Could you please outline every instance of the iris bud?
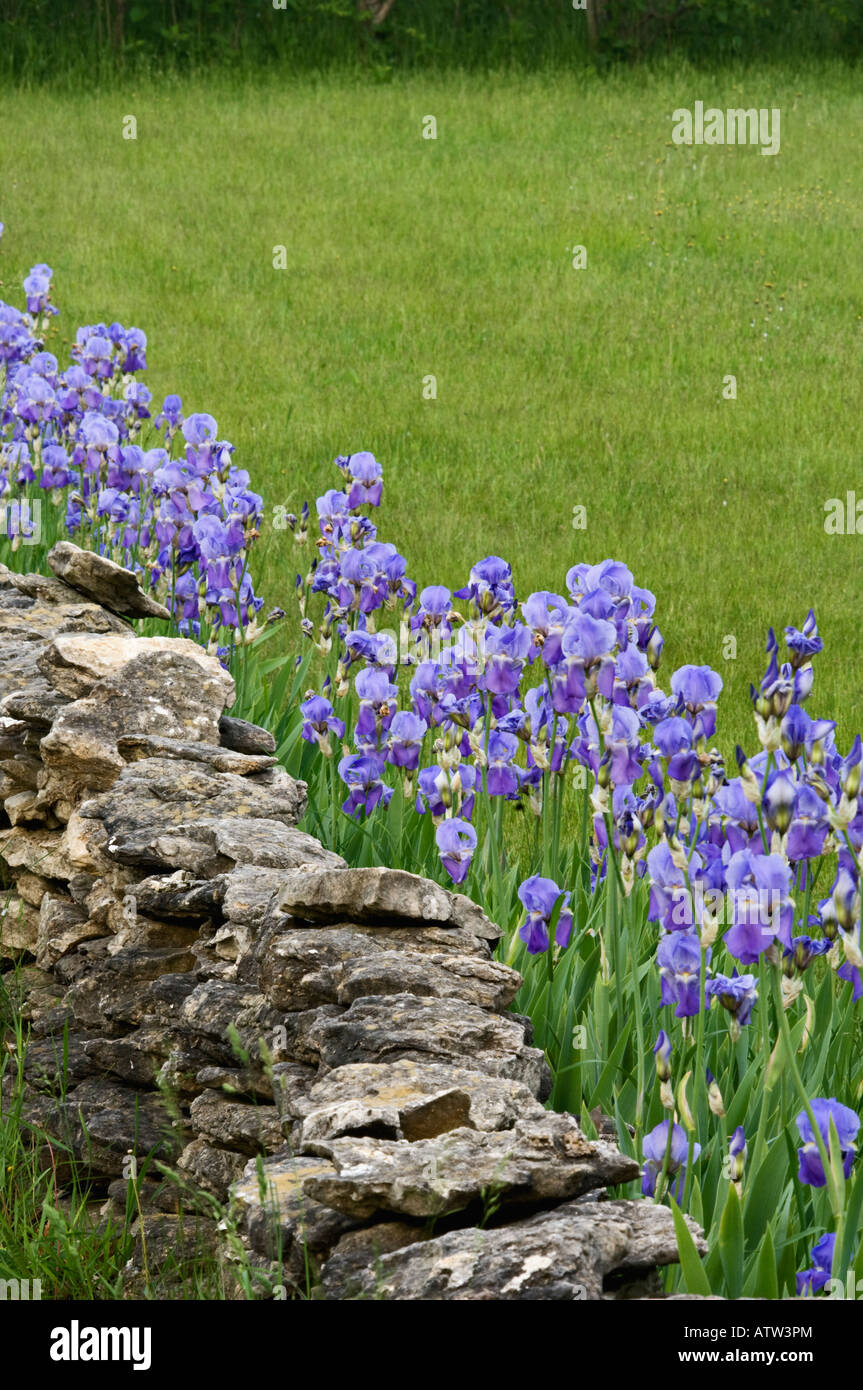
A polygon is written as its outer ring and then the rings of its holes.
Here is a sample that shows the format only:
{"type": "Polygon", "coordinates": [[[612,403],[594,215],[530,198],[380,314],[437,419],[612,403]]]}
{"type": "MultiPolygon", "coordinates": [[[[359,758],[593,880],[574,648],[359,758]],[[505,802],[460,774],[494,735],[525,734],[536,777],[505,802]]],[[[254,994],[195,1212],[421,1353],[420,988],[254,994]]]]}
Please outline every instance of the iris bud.
{"type": "Polygon", "coordinates": [[[743,1126],[738,1126],[732,1135],[729,1147],[729,1177],[732,1182],[739,1183],[743,1176],[747,1153],[747,1148],[743,1126]]]}
{"type": "Polygon", "coordinates": [[[656,1071],[658,1079],[662,1082],[668,1081],[670,1074],[670,1059],[672,1048],[671,1040],[664,1030],[660,1030],[653,1050],[655,1058],[656,1071]]]}
{"type": "Polygon", "coordinates": [[[709,1069],[706,1074],[708,1085],[708,1102],[711,1112],[718,1117],[722,1117],[726,1114],[723,1099],[719,1086],[709,1069]]]}

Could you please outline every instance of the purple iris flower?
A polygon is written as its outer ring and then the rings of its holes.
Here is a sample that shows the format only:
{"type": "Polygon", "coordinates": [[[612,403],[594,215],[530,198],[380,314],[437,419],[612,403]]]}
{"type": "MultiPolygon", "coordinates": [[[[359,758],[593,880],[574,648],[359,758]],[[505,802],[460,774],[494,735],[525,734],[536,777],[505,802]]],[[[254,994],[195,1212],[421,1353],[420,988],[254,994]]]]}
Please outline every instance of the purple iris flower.
{"type": "Polygon", "coordinates": [[[46,276],[33,271],[24,279],[23,286],[26,296],[28,313],[35,315],[44,312],[49,308],[50,286],[50,279],[46,276]]]}
{"type": "Polygon", "coordinates": [[[455,597],[468,600],[479,614],[494,618],[512,611],[516,605],[510,565],[498,556],[489,556],[476,564],[471,570],[468,584],[456,592],[455,597]]]}
{"type": "Polygon", "coordinates": [[[770,774],[766,782],[762,803],[765,819],[769,828],[778,831],[780,835],[784,835],[788,829],[792,819],[797,795],[797,781],[791,770],[779,769],[770,774]]]}
{"type": "Polygon", "coordinates": [[[796,1291],[798,1297],[813,1296],[828,1283],[831,1277],[836,1237],[832,1232],[824,1235],[811,1247],[810,1256],[813,1263],[812,1267],[796,1274],[796,1291]]]}
{"type": "Polygon", "coordinates": [[[339,776],[351,790],[341,809],[352,818],[358,818],[362,810],[368,817],[381,802],[386,806],[392,796],[392,789],[386,786],[381,779],[384,767],[383,759],[373,754],[350,755],[341,759],[338,765],[339,776]]]}
{"type": "MultiPolygon", "coordinates": [[[[690,1142],[682,1126],[675,1124],[669,1119],[661,1122],[645,1136],[643,1146],[645,1162],[642,1174],[642,1196],[651,1196],[655,1194],[657,1181],[663,1169],[668,1148],[668,1177],[680,1173],[674,1193],[677,1202],[681,1199],[690,1142]],[[669,1126],[671,1126],[671,1142],[669,1150],[669,1126]]],[[[697,1159],[701,1151],[701,1144],[695,1143],[693,1147],[693,1160],[697,1159]]]]}
{"type": "Polygon", "coordinates": [[[662,983],[661,992],[661,1005],[676,1004],[675,1017],[682,1018],[698,1015],[700,1007],[700,991],[701,947],[698,937],[693,933],[685,931],[676,931],[662,936],[657,951],[657,962],[662,983]]]}
{"type": "Polygon", "coordinates": [[[345,723],[335,716],[331,702],[323,696],[311,695],[302,702],[299,707],[304,719],[301,736],[307,742],[316,742],[323,752],[329,752],[329,732],[334,733],[339,740],[343,739],[345,734],[345,723]]]}
{"type": "Polygon", "coordinates": [[[667,932],[675,932],[693,925],[693,915],[690,894],[685,871],[674,863],[672,853],[667,843],[663,841],[648,852],[647,865],[650,884],[650,895],[648,920],[660,923],[667,932]]]}
{"type": "Polygon", "coordinates": [[[863,759],[863,747],[860,736],[857,735],[850,751],[846,758],[841,761],[839,772],[839,780],[844,794],[849,800],[857,796],[859,790],[861,777],[861,759],[863,759]]]}
{"type": "Polygon", "coordinates": [[[419,770],[416,809],[418,814],[424,814],[427,808],[435,821],[442,819],[454,804],[458,806],[458,798],[462,798],[460,810],[462,818],[469,820],[473,813],[477,775],[475,766],[463,762],[451,770],[445,770],[436,765],[419,770]]]}
{"type": "Polygon", "coordinates": [[[436,828],[435,837],[442,864],[454,883],[462,883],[467,875],[477,843],[477,834],[469,822],[458,818],[445,820],[436,828]]]}
{"type": "Polygon", "coordinates": [[[786,853],[789,860],[794,863],[819,857],[823,854],[829,827],[825,803],[812,786],[802,782],[797,789],[792,820],[787,833],[786,853]]]}
{"type": "Polygon", "coordinates": [[[749,1023],[753,1007],[758,998],[757,983],[756,977],[750,974],[739,975],[736,968],[731,976],[718,974],[706,982],[705,992],[710,999],[715,998],[729,1012],[739,1025],[743,1026],[749,1023]]]}
{"type": "Polygon", "coordinates": [[[346,494],[342,490],[330,489],[317,499],[316,506],[322,533],[344,520],[348,511],[348,502],[346,494]]]}
{"type": "Polygon", "coordinates": [[[524,664],[532,646],[532,634],[530,628],[517,622],[514,626],[491,626],[485,634],[485,687],[494,694],[513,695],[518,689],[524,664]]]}
{"type": "Polygon", "coordinates": [[[106,336],[99,334],[93,334],[86,339],[83,346],[82,359],[82,365],[85,372],[92,376],[103,379],[111,377],[113,373],[113,346],[110,340],[106,336]]]}
{"type": "Polygon", "coordinates": [[[360,704],[355,729],[356,735],[364,741],[376,741],[381,730],[388,729],[394,715],[398,689],[389,679],[386,670],[379,668],[365,668],[358,673],[355,680],[355,687],[360,704]]]}
{"type": "Polygon", "coordinates": [[[161,411],[156,417],[154,421],[155,428],[160,430],[166,425],[172,434],[181,424],[183,420],[182,403],[180,396],[175,394],[169,394],[164,399],[161,411]]]}
{"type": "Polygon", "coordinates": [[[744,1172],[747,1153],[747,1147],[744,1127],[740,1125],[733,1132],[729,1145],[729,1177],[732,1182],[740,1182],[744,1172]]]}
{"type": "MultiPolygon", "coordinates": [[[[811,1106],[815,1120],[829,1154],[829,1130],[831,1117],[836,1128],[845,1179],[849,1178],[855,1155],[855,1141],[860,1125],[860,1120],[856,1113],[833,1098],[812,1099],[811,1106]]],[[[802,1183],[815,1187],[825,1187],[826,1177],[815,1137],[807,1113],[803,1109],[795,1119],[804,1146],[798,1150],[799,1167],[798,1178],[802,1183]]]]}
{"type": "Polygon", "coordinates": [[[670,682],[672,692],[690,713],[695,714],[706,708],[715,704],[723,687],[722,678],[708,666],[685,665],[679,668],[672,674],[670,682]]]}
{"type": "Polygon", "coordinates": [[[798,668],[812,656],[819,653],[823,650],[823,641],[819,636],[813,610],[811,608],[801,631],[789,626],[785,628],[786,645],[789,652],[790,663],[794,669],[798,668]]]}
{"type": "Polygon", "coordinates": [[[517,753],[519,742],[517,736],[494,729],[489,735],[487,755],[488,764],[487,779],[487,788],[489,796],[502,796],[511,799],[517,796],[519,788],[519,775],[513,761],[517,753]]]}
{"type": "Polygon", "coordinates": [[[611,715],[611,728],[606,735],[606,746],[611,755],[611,780],[617,788],[631,785],[641,777],[642,770],[639,738],[641,722],[637,713],[628,706],[613,705],[611,715]]]}
{"type": "Polygon", "coordinates": [[[804,973],[814,959],[828,953],[832,946],[832,942],[825,938],[813,938],[807,935],[792,937],[791,946],[784,951],[784,957],[795,970],[800,974],[804,973]]]}
{"type": "Polygon", "coordinates": [[[532,594],[521,605],[524,620],[534,633],[534,644],[540,648],[545,665],[553,668],[561,659],[561,635],[566,624],[575,614],[575,609],[560,595],[547,591],[539,591],[532,594]]]}
{"type": "Polygon", "coordinates": [[[602,589],[615,598],[626,599],[631,595],[634,583],[632,573],[624,563],[608,559],[592,566],[582,562],[569,570],[566,577],[566,585],[575,602],[580,602],[586,594],[602,589]]]}
{"type": "Polygon", "coordinates": [[[569,944],[573,922],[569,909],[570,893],[562,891],[554,881],[536,874],[523,881],[518,890],[518,895],[527,915],[519,930],[519,936],[532,956],[548,950],[550,924],[556,905],[562,899],[555,931],[555,941],[563,949],[569,944]]]}
{"type": "Polygon", "coordinates": [[[347,462],[347,474],[350,480],[350,485],[347,496],[347,506],[351,510],[364,505],[376,507],[380,505],[382,493],[382,468],[370,452],[364,451],[349,456],[347,462]]]}
{"type": "Polygon", "coordinates": [[[395,714],[389,727],[387,761],[408,771],[417,770],[423,740],[428,728],[427,721],[408,711],[400,711],[395,714]]]}
{"type": "Polygon", "coordinates": [[[718,788],[714,795],[714,805],[725,821],[725,834],[732,853],[745,849],[755,849],[760,840],[757,807],[746,797],[741,778],[734,778],[718,788]]]}
{"type": "Polygon", "coordinates": [[[727,868],[727,883],[732,895],[733,925],[723,938],[729,952],[745,965],[755,963],[777,935],[784,946],[790,945],[790,930],[793,919],[793,903],[790,897],[791,869],[781,855],[760,855],[743,850],[732,855],[727,868]]]}
{"type": "Polygon", "coordinates": [[[186,443],[195,448],[215,441],[218,431],[217,421],[212,416],[206,413],[195,413],[185,419],[182,425],[182,433],[186,443]]]}
{"type": "Polygon", "coordinates": [[[419,596],[419,609],[410,619],[410,626],[413,631],[424,629],[437,631],[441,638],[448,639],[451,634],[451,627],[447,620],[452,604],[452,596],[450,590],[444,586],[428,586],[422,590],[419,596]]]}
{"type": "Polygon", "coordinates": [[[385,671],[391,678],[394,672],[397,655],[394,640],[388,633],[372,633],[362,630],[356,630],[348,633],[345,639],[345,647],[348,658],[345,662],[345,669],[349,669],[350,665],[360,660],[385,671]]]}

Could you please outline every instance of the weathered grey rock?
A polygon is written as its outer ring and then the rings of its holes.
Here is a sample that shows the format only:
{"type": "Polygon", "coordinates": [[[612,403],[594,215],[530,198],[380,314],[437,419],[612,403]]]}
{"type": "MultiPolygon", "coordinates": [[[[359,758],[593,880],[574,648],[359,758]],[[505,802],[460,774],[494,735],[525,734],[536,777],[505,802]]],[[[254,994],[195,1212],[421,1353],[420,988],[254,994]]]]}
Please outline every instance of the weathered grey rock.
{"type": "Polygon", "coordinates": [[[241,1097],[273,1104],[273,1085],[266,1073],[249,1067],[235,1068],[224,1066],[206,1065],[197,1074],[196,1079],[204,1089],[217,1091],[227,1098],[241,1097]]]}
{"type": "Polygon", "coordinates": [[[146,1213],[133,1224],[134,1242],[131,1255],[123,1271],[123,1296],[127,1299],[181,1299],[187,1297],[189,1288],[211,1274],[216,1259],[218,1242],[216,1223],[199,1214],[146,1213]]]}
{"type": "MultiPolygon", "coordinates": [[[[203,673],[211,677],[219,664],[198,644],[188,639],[161,636],[142,638],[127,630],[119,633],[58,633],[42,650],[35,664],[52,688],[73,701],[89,695],[98,682],[104,678],[116,674],[130,661],[137,658],[147,658],[157,652],[186,657],[199,665],[203,673]]],[[[224,682],[226,694],[231,688],[224,682]]]]}
{"type": "Polygon", "coordinates": [[[134,574],[106,558],[82,549],[67,541],[56,543],[47,556],[47,562],[53,573],[67,585],[113,612],[124,616],[170,618],[169,611],[141,589],[134,574]]]}
{"type": "Polygon", "coordinates": [[[211,879],[199,879],[189,870],[178,870],[171,874],[151,876],[139,881],[129,891],[129,898],[134,902],[136,910],[157,918],[198,920],[210,917],[221,910],[227,879],[223,874],[211,879]]]}
{"type": "Polygon", "coordinates": [[[87,1053],[87,1044],[91,1039],[89,1034],[70,1032],[64,1036],[56,1037],[31,1038],[27,1044],[24,1061],[24,1074],[28,1085],[39,1091],[59,1096],[86,1079],[103,1074],[104,1070],[95,1059],[87,1053]]]}
{"type": "Polygon", "coordinates": [[[273,754],[276,750],[275,738],[269,731],[240,718],[224,715],[220,720],[219,726],[220,740],[223,747],[242,754],[273,754]]]}
{"type": "MultiPolygon", "coordinates": [[[[80,808],[81,819],[101,821],[107,834],[106,853],[117,861],[150,869],[186,869],[205,879],[231,870],[239,860],[250,861],[245,852],[256,849],[250,828],[259,826],[263,852],[272,847],[272,841],[281,838],[283,828],[293,826],[305,806],[305,787],[286,776],[276,789],[260,786],[255,778],[216,771],[205,764],[153,758],[140,763],[124,764],[109,793],[86,801],[80,808]]],[[[290,847],[297,843],[293,836],[284,837],[290,847]]]]}
{"type": "Polygon", "coordinates": [[[16,893],[26,902],[33,906],[39,908],[46,893],[50,893],[55,888],[59,889],[62,885],[56,881],[42,875],[31,873],[26,870],[20,870],[15,876],[16,893]]]}
{"type": "Polygon", "coordinates": [[[136,762],[151,758],[162,758],[205,763],[215,771],[247,776],[264,773],[277,765],[275,759],[268,755],[248,755],[203,743],[182,743],[176,740],[154,736],[135,735],[123,737],[118,742],[118,750],[127,762],[136,762]]]}
{"type": "Polygon", "coordinates": [[[19,898],[9,895],[0,897],[0,956],[14,956],[23,951],[28,952],[35,951],[38,937],[39,923],[39,913],[30,905],[19,898]]]}
{"type": "Polygon", "coordinates": [[[104,927],[89,921],[85,910],[71,900],[58,897],[45,893],[41,901],[36,946],[37,965],[50,967],[82,941],[106,935],[104,927]]]}
{"type": "Polygon", "coordinates": [[[71,702],[54,716],[51,729],[41,742],[42,758],[56,786],[59,780],[78,788],[108,789],[127,765],[117,746],[122,737],[152,735],[192,742],[218,742],[218,720],[225,704],[233,699],[233,683],[214,659],[205,669],[200,660],[168,650],[134,657],[113,673],[98,681],[88,696],[71,702]]]}
{"type": "Polygon", "coordinates": [[[69,703],[68,698],[59,695],[41,676],[35,675],[25,686],[9,690],[0,703],[0,713],[16,721],[23,721],[29,725],[38,725],[47,730],[55,718],[69,703]]]}
{"type": "Polygon", "coordinates": [[[341,1236],[358,1225],[354,1219],[329,1207],[318,1203],[303,1193],[303,1185],[312,1178],[334,1174],[333,1166],[322,1159],[296,1157],[284,1149],[264,1162],[264,1189],[262,1193],[256,1162],[248,1164],[241,1180],[233,1189],[234,1200],[239,1210],[241,1225],[252,1249],[267,1259],[280,1260],[288,1277],[302,1289],[306,1275],[306,1255],[311,1261],[313,1274],[320,1258],[329,1252],[341,1236]]]}
{"type": "Polygon", "coordinates": [[[511,1130],[518,1120],[543,1118],[545,1110],[525,1086],[464,1067],[404,1059],[383,1065],[357,1064],[331,1070],[305,1093],[289,1100],[290,1111],[302,1121],[298,1140],[303,1152],[329,1155],[334,1138],[373,1135],[380,1138],[416,1140],[433,1137],[454,1128],[470,1127],[482,1131],[511,1130]]]}
{"type": "Polygon", "coordinates": [[[322,1063],[329,1068],[357,1062],[395,1061],[402,1058],[466,1064],[492,1075],[523,1082],[533,1094],[540,1095],[548,1067],[540,1050],[524,1046],[524,1027],[510,1016],[493,1014],[460,1000],[420,998],[411,994],[359,999],[340,1015],[320,1017],[310,1029],[309,1044],[318,1050],[322,1063]]]}
{"type": "Polygon", "coordinates": [[[76,866],[64,849],[64,835],[58,830],[30,830],[16,828],[8,830],[0,830],[0,854],[10,869],[23,869],[32,874],[60,881],[67,881],[75,875],[76,866]]]}
{"type": "Polygon", "coordinates": [[[84,1046],[85,1055],[96,1064],[103,1073],[113,1073],[125,1082],[138,1086],[154,1086],[170,1044],[163,1027],[142,1027],[123,1037],[90,1039],[84,1046]]]}
{"type": "Polygon", "coordinates": [[[501,933],[473,902],[461,895],[451,893],[428,880],[404,871],[385,868],[361,868],[338,872],[328,871],[287,875],[279,900],[279,909],[293,916],[313,921],[344,921],[431,925],[460,927],[488,940],[496,940],[501,933]]]}
{"type": "Polygon", "coordinates": [[[370,929],[364,932],[348,927],[302,927],[277,934],[269,941],[261,969],[260,986],[276,1006],[288,1009],[303,1009],[330,1002],[347,1005],[363,997],[412,993],[428,997],[460,999],[488,1010],[501,1010],[511,1002],[521,984],[521,977],[508,967],[469,955],[461,956],[452,951],[411,950],[418,934],[409,930],[370,929]]]}
{"type": "Polygon", "coordinates": [[[586,1140],[573,1116],[547,1112],[543,1117],[519,1121],[512,1130],[485,1132],[464,1128],[450,1130],[436,1137],[408,1143],[370,1138],[333,1139],[329,1154],[338,1173],[309,1179],[303,1190],[316,1199],[358,1218],[369,1218],[379,1211],[434,1218],[462,1210],[493,1196],[509,1203],[563,1200],[638,1177],[639,1165],[604,1142],[586,1140]]]}
{"type": "Polygon", "coordinates": [[[139,1165],[147,1158],[170,1162],[180,1150],[179,1136],[172,1116],[159,1097],[125,1087],[117,1081],[91,1078],[73,1088],[59,1106],[59,1113],[75,1154],[91,1172],[123,1177],[124,1161],[130,1153],[138,1159],[139,1165]]]}
{"type": "Polygon", "coordinates": [[[279,1114],[274,1105],[246,1103],[228,1100],[216,1090],[205,1090],[190,1106],[190,1117],[196,1131],[221,1148],[249,1154],[265,1151],[274,1152],[283,1146],[284,1141],[279,1114]]]}
{"type": "Polygon", "coordinates": [[[218,1148],[202,1139],[195,1139],[186,1147],[177,1159],[177,1168],[205,1191],[224,1201],[232,1183],[240,1177],[247,1162],[245,1154],[218,1148]]]}
{"type": "Polygon", "coordinates": [[[17,753],[14,757],[0,760],[0,769],[13,783],[31,790],[36,790],[39,785],[38,776],[42,766],[39,760],[25,753],[17,753]]]}
{"type": "MultiPolygon", "coordinates": [[[[678,1257],[671,1211],[647,1202],[618,1200],[598,1204],[573,1201],[519,1222],[492,1229],[465,1228],[386,1252],[364,1269],[358,1268],[349,1246],[343,1256],[338,1248],[322,1269],[322,1291],[325,1299],[367,1299],[443,1301],[555,1301],[600,1300],[609,1276],[639,1273],[653,1266],[674,1263],[678,1257]]],[[[702,1252],[706,1249],[694,1222],[686,1219],[702,1252]]]]}

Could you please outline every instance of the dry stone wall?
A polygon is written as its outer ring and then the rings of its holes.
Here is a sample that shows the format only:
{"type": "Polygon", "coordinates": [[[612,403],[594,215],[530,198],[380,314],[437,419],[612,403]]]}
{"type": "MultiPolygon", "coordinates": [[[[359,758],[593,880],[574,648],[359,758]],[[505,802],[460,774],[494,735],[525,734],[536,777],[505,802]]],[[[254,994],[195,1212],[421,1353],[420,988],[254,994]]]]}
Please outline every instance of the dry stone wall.
{"type": "Polygon", "coordinates": [[[385,868],[353,869],[298,828],[307,792],[278,765],[269,733],[225,714],[235,698],[231,677],[192,641],[135,637],[126,617],[165,615],[118,566],[64,542],[48,556],[53,576],[0,574],[0,852],[5,879],[0,920],[0,957],[30,1034],[21,1078],[10,1064],[3,1083],[6,1106],[23,1082],[25,1120],[50,1139],[61,1184],[76,1166],[108,1203],[123,1207],[134,1159],[143,1214],[126,1287],[140,1294],[144,1248],[151,1267],[183,1238],[196,1201],[227,1203],[253,1265],[302,1290],[312,1272],[316,1297],[456,1300],[632,1297],[656,1288],[655,1268],[677,1259],[669,1210],[636,1200],[605,1200],[605,1189],[636,1177],[636,1166],[608,1141],[587,1142],[574,1118],[545,1110],[550,1078],[527,1021],[508,1010],[521,978],[492,957],[498,930],[471,901],[413,875],[385,868]]]}

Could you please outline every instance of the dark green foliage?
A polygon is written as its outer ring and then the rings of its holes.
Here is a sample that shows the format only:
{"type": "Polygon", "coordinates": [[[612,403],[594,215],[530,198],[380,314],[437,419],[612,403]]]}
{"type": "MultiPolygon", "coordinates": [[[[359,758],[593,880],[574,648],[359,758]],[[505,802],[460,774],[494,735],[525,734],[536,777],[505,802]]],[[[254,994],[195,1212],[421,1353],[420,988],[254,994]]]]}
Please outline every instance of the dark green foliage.
{"type": "Polygon", "coordinates": [[[377,75],[400,69],[457,67],[468,69],[578,67],[592,60],[601,65],[669,53],[696,60],[751,59],[777,55],[858,57],[863,47],[863,7],[858,0],[586,0],[591,14],[567,0],[357,0],[278,0],[280,9],[270,0],[0,0],[0,74],[16,81],[88,82],[113,80],[137,72],[188,72],[213,65],[247,75],[268,68],[287,74],[357,66],[377,75]],[[595,22],[595,53],[591,59],[588,19],[595,22]]]}

